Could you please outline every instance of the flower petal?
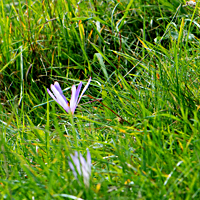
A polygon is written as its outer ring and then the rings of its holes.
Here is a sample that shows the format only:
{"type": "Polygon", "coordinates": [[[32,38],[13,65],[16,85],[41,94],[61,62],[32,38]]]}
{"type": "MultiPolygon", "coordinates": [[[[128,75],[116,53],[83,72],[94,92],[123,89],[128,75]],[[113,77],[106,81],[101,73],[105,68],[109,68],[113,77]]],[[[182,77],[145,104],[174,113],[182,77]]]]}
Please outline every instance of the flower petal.
{"type": "Polygon", "coordinates": [[[70,104],[70,108],[73,115],[78,104],[77,102],[80,91],[82,86],[82,82],[80,82],[76,90],[75,91],[72,85],[72,94],[70,104]]]}
{"type": "Polygon", "coordinates": [[[47,91],[52,98],[58,103],[57,99],[55,97],[51,91],[47,88],[47,91]]]}
{"type": "Polygon", "coordinates": [[[71,157],[75,166],[76,166],[77,171],[79,174],[80,176],[82,174],[81,169],[80,162],[78,157],[78,153],[76,150],[74,157],[71,153],[71,157]]]}
{"type": "Polygon", "coordinates": [[[64,95],[62,90],[58,82],[56,81],[54,84],[55,87],[63,98],[66,102],[68,105],[68,101],[67,101],[65,96],[64,95]]]}
{"type": "Polygon", "coordinates": [[[91,173],[91,155],[89,149],[87,149],[87,164],[89,168],[89,173],[91,173]]]}
{"type": "Polygon", "coordinates": [[[76,100],[75,96],[76,98],[76,87],[77,86],[73,85],[71,90],[72,90],[71,98],[70,103],[70,108],[73,115],[76,107],[76,102],[77,104],[76,100]]]}
{"type": "Polygon", "coordinates": [[[78,100],[77,104],[78,104],[82,97],[84,93],[87,89],[91,81],[91,77],[90,77],[82,92],[78,100]]]}
{"type": "Polygon", "coordinates": [[[81,81],[78,86],[76,91],[75,100],[77,102],[76,107],[78,105],[78,101],[77,103],[78,98],[82,85],[82,81],[81,81]]]}
{"type": "Polygon", "coordinates": [[[81,153],[80,155],[80,162],[82,166],[87,166],[87,162],[86,161],[82,155],[81,153]]]}
{"type": "Polygon", "coordinates": [[[88,166],[86,161],[82,155],[80,153],[80,159],[82,174],[83,174],[83,178],[85,185],[89,186],[89,176],[90,178],[89,170],[89,166],[88,166]]]}
{"type": "Polygon", "coordinates": [[[63,94],[62,90],[58,82],[56,81],[54,84],[55,88],[57,89],[60,94],[63,94]]]}
{"type": "Polygon", "coordinates": [[[54,85],[51,85],[51,89],[56,98],[57,102],[68,112],[69,110],[69,106],[67,101],[65,97],[63,96],[65,95],[60,94],[60,93],[54,85]]]}
{"type": "Polygon", "coordinates": [[[73,164],[69,161],[68,162],[69,166],[73,172],[75,178],[78,179],[76,171],[73,164]]]}
{"type": "Polygon", "coordinates": [[[61,95],[68,105],[68,102],[65,97],[61,88],[58,82],[56,81],[54,84],[55,87],[61,95]]]}

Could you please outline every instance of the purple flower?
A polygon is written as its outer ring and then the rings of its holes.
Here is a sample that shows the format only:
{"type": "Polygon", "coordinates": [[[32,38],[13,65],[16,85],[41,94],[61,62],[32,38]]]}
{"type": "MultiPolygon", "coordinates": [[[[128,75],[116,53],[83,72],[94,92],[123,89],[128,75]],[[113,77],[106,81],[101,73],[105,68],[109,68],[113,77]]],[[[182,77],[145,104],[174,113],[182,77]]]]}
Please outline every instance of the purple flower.
{"type": "Polygon", "coordinates": [[[91,156],[89,151],[87,148],[87,162],[84,158],[80,152],[79,154],[76,150],[74,155],[70,154],[71,158],[73,162],[73,165],[70,161],[68,162],[70,167],[73,172],[75,178],[78,180],[77,171],[79,175],[83,177],[83,181],[86,186],[89,187],[89,183],[91,172],[91,156]]]}
{"type": "Polygon", "coordinates": [[[72,93],[70,102],[70,106],[69,104],[65,97],[59,84],[57,81],[53,84],[51,84],[51,92],[47,87],[47,91],[52,98],[59,104],[62,106],[65,111],[69,113],[71,111],[72,114],[74,114],[76,108],[84,93],[88,87],[90,83],[91,79],[91,77],[90,77],[81,94],[79,98],[79,94],[82,86],[82,82],[80,82],[77,88],[77,90],[75,85],[72,86],[72,93]]]}

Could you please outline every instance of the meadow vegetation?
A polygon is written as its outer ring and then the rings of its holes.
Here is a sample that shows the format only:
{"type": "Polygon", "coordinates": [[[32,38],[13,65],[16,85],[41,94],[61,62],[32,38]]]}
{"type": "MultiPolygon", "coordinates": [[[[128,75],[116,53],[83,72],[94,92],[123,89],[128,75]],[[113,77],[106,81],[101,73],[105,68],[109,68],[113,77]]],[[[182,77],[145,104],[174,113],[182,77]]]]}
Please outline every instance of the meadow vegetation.
{"type": "Polygon", "coordinates": [[[200,47],[200,2],[195,7],[183,6],[187,2],[179,0],[79,0],[0,0],[0,166],[0,199],[116,199],[137,199],[141,200],[152,199],[181,200],[200,199],[200,47]],[[78,86],[81,80],[85,86],[90,76],[92,78],[90,84],[79,103],[74,114],[67,112],[49,96],[47,90],[55,81],[59,83],[67,100],[70,101],[72,84],[78,86]],[[91,155],[91,172],[89,180],[85,181],[78,169],[74,172],[71,165],[73,161],[72,156],[77,159],[78,152],[85,158],[91,155]]]}

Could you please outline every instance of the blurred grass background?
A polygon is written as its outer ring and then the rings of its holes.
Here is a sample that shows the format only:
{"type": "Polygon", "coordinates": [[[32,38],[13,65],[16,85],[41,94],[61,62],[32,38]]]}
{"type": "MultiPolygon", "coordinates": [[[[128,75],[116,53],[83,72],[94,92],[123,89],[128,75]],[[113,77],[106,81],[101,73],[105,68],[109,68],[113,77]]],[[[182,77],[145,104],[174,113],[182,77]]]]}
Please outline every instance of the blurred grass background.
{"type": "Polygon", "coordinates": [[[101,0],[78,1],[72,0],[14,1],[2,0],[0,4],[0,130],[1,163],[0,174],[0,199],[7,199],[154,199],[200,199],[200,164],[199,160],[200,150],[199,140],[200,124],[200,94],[199,85],[200,81],[199,16],[199,6],[193,7],[183,7],[186,1],[140,0],[101,0]],[[68,100],[70,99],[71,86],[79,83],[81,79],[85,85],[91,75],[92,81],[75,113],[73,121],[48,95],[46,91],[55,80],[59,82],[68,100]],[[76,150],[81,152],[85,156],[88,147],[92,157],[92,170],[90,188],[86,188],[82,182],[77,182],[69,168],[68,161],[69,155],[76,150]]]}

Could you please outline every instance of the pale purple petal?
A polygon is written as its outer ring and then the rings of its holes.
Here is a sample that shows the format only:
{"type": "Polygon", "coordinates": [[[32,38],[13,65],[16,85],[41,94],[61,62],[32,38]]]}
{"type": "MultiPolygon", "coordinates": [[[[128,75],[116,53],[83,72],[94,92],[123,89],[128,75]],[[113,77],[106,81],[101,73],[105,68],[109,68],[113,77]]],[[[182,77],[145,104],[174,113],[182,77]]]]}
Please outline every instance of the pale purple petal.
{"type": "Polygon", "coordinates": [[[58,82],[56,81],[54,84],[55,87],[61,95],[68,105],[68,101],[67,101],[65,96],[64,95],[62,90],[58,82]]]}
{"type": "Polygon", "coordinates": [[[89,171],[88,173],[89,170],[87,165],[83,165],[82,163],[81,167],[83,175],[83,177],[88,177],[89,175],[89,171]]]}
{"type": "Polygon", "coordinates": [[[86,161],[82,155],[81,153],[80,155],[80,162],[82,166],[87,166],[87,162],[86,161]]]}
{"type": "Polygon", "coordinates": [[[55,97],[49,89],[47,87],[47,91],[52,98],[58,103],[57,99],[55,97]]]}
{"type": "Polygon", "coordinates": [[[89,168],[89,172],[91,173],[91,155],[89,151],[89,149],[87,149],[87,164],[89,168]]]}
{"type": "Polygon", "coordinates": [[[72,88],[72,94],[70,104],[70,108],[73,115],[77,106],[77,102],[80,91],[82,86],[82,82],[80,82],[76,90],[73,88],[74,86],[76,88],[73,84],[72,88]]]}
{"type": "Polygon", "coordinates": [[[88,188],[89,186],[90,175],[87,173],[86,175],[85,173],[84,180],[83,178],[84,183],[88,188]]]}
{"type": "Polygon", "coordinates": [[[74,113],[76,108],[84,93],[87,89],[91,81],[91,77],[90,77],[80,96],[79,98],[79,94],[82,86],[82,82],[80,82],[77,88],[77,90],[75,85],[72,86],[72,93],[70,103],[70,107],[67,100],[63,93],[63,92],[58,82],[56,81],[53,86],[53,84],[51,84],[51,92],[47,87],[47,91],[52,98],[65,109],[66,112],[69,112],[70,109],[73,115],[74,113]]]}
{"type": "Polygon", "coordinates": [[[63,94],[62,90],[58,82],[56,81],[54,84],[55,88],[57,89],[60,94],[63,94]]]}
{"type": "Polygon", "coordinates": [[[78,159],[79,156],[78,151],[75,151],[75,155],[78,159]]]}
{"type": "Polygon", "coordinates": [[[91,81],[91,77],[90,77],[82,92],[78,100],[77,104],[78,104],[82,97],[84,93],[87,89],[91,81]]]}
{"type": "Polygon", "coordinates": [[[83,180],[85,185],[88,187],[89,187],[90,174],[86,171],[83,176],[83,180]]]}
{"type": "Polygon", "coordinates": [[[76,108],[77,103],[76,100],[76,87],[74,84],[72,87],[72,91],[70,103],[70,108],[73,115],[76,108]]]}
{"type": "Polygon", "coordinates": [[[83,180],[84,183],[86,187],[89,187],[91,171],[91,156],[88,148],[87,151],[87,162],[86,160],[82,155],[82,154],[75,151],[74,155],[72,154],[70,154],[71,158],[73,162],[68,161],[69,165],[69,166],[73,172],[75,178],[78,180],[78,175],[82,176],[83,180]],[[76,173],[78,172],[78,174],[76,173]]]}
{"type": "Polygon", "coordinates": [[[78,86],[76,91],[75,100],[77,104],[76,103],[76,107],[78,103],[77,102],[79,95],[82,85],[82,82],[80,82],[78,86]]]}
{"type": "Polygon", "coordinates": [[[77,179],[78,178],[77,175],[76,171],[73,164],[69,161],[69,163],[68,161],[69,166],[73,172],[75,178],[77,179]]]}
{"type": "Polygon", "coordinates": [[[58,82],[55,82],[54,86],[53,84],[51,84],[51,88],[52,92],[47,88],[47,91],[52,98],[59,104],[68,112],[69,110],[68,102],[63,94],[63,93],[58,82]]]}
{"type": "Polygon", "coordinates": [[[81,170],[82,168],[83,178],[84,184],[87,186],[89,186],[89,181],[90,175],[89,170],[89,166],[88,166],[86,161],[80,153],[81,170]]]}
{"type": "Polygon", "coordinates": [[[76,166],[76,168],[80,176],[82,174],[81,170],[80,163],[78,156],[78,152],[76,150],[74,157],[71,153],[71,157],[75,166],[76,166]]]}
{"type": "Polygon", "coordinates": [[[65,97],[63,96],[65,95],[61,95],[54,85],[51,85],[51,89],[56,98],[58,103],[68,112],[69,110],[69,106],[67,101],[65,97]]]}

